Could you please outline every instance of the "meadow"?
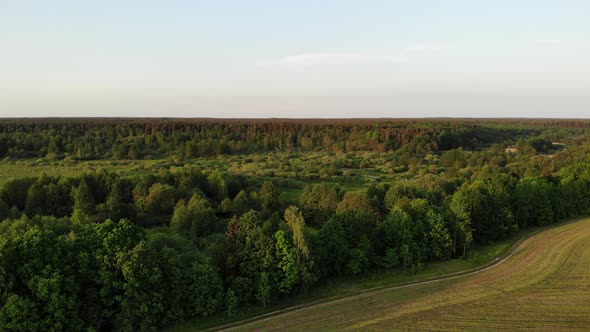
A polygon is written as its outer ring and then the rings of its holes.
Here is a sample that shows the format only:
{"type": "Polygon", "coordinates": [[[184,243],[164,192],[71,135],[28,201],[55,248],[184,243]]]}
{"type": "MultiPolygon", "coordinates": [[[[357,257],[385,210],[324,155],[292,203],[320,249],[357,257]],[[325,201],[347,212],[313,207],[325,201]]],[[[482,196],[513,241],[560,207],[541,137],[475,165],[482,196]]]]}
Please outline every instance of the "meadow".
{"type": "MultiPolygon", "coordinates": [[[[397,173],[387,166],[387,154],[365,152],[359,153],[316,153],[258,153],[239,155],[225,155],[195,158],[179,161],[171,159],[117,160],[48,160],[44,158],[6,159],[0,161],[0,184],[10,178],[35,177],[42,175],[54,176],[61,175],[72,176],[90,172],[101,171],[114,172],[126,176],[144,175],[157,173],[161,169],[177,169],[197,167],[205,171],[227,172],[237,175],[251,178],[277,180],[284,200],[291,202],[297,201],[305,185],[322,182],[337,184],[348,190],[362,190],[373,184],[383,181],[392,181],[399,179],[410,178],[414,175],[400,167],[397,173]],[[386,165],[378,168],[374,165],[386,165]],[[360,163],[364,163],[361,169],[360,163]]],[[[432,155],[430,160],[437,157],[432,155]]]]}

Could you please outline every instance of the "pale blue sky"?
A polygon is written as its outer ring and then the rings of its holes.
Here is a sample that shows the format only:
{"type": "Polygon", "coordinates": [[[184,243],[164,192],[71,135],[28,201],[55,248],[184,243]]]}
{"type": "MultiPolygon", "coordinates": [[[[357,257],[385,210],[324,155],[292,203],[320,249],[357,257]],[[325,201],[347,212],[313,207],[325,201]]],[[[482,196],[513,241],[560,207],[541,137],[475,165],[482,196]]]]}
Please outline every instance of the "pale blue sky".
{"type": "Polygon", "coordinates": [[[590,117],[590,1],[476,1],[478,0],[334,1],[223,1],[138,0],[64,1],[0,0],[0,116],[168,116],[191,117],[428,117],[432,116],[513,117],[590,117]]]}

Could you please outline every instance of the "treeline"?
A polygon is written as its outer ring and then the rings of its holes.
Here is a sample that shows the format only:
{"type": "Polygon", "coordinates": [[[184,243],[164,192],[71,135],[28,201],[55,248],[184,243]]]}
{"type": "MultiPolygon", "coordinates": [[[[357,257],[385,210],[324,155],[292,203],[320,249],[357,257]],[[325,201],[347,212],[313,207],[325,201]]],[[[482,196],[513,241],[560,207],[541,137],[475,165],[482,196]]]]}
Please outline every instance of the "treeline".
{"type": "Polygon", "coordinates": [[[107,172],[89,173],[79,177],[41,177],[10,180],[0,189],[0,216],[8,218],[0,224],[0,324],[5,330],[147,330],[192,317],[203,317],[222,312],[231,315],[238,307],[255,304],[266,306],[280,299],[306,290],[334,276],[354,276],[376,268],[411,272],[422,270],[424,263],[464,256],[475,245],[501,240],[520,229],[550,224],[564,218],[587,214],[590,210],[590,167],[587,162],[575,162],[548,176],[520,176],[501,167],[487,166],[436,175],[432,174],[406,181],[373,185],[365,192],[350,192],[325,183],[306,186],[297,204],[285,207],[278,199],[280,192],[275,183],[195,169],[162,170],[155,175],[126,177],[107,172]]]}
{"type": "Polygon", "coordinates": [[[511,124],[500,122],[475,122],[471,120],[430,120],[426,121],[406,120],[393,121],[379,120],[226,120],[188,119],[20,119],[14,120],[2,119],[0,123],[0,158],[34,158],[86,160],[97,159],[118,159],[173,158],[179,160],[198,157],[231,154],[276,151],[336,151],[340,152],[357,151],[375,151],[379,152],[403,150],[399,154],[425,153],[453,149],[459,147],[473,149],[514,140],[520,137],[536,136],[549,129],[543,126],[562,125],[552,129],[554,139],[584,133],[589,123],[584,121],[549,121],[545,122],[533,121],[511,124]]]}
{"type": "Polygon", "coordinates": [[[167,224],[177,204],[198,199],[212,203],[221,216],[225,217],[252,208],[259,209],[261,205],[256,188],[258,181],[254,179],[227,173],[211,172],[203,172],[198,167],[192,168],[187,167],[176,171],[162,168],[159,173],[140,176],[122,176],[116,173],[104,171],[92,172],[72,177],[42,175],[38,177],[13,178],[5,181],[0,189],[0,218],[18,218],[23,214],[30,216],[41,215],[45,216],[70,217],[77,223],[99,222],[109,218],[116,220],[124,218],[133,220],[139,226],[150,226],[167,224]]]}

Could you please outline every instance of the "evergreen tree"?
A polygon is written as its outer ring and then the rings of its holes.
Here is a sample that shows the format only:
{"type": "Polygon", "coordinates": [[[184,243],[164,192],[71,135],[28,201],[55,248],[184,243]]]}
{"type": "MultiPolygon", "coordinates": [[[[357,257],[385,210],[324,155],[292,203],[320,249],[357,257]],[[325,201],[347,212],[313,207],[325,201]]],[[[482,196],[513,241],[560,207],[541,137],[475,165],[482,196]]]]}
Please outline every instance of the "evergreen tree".
{"type": "Polygon", "coordinates": [[[265,181],[260,190],[259,195],[260,200],[262,208],[271,211],[277,208],[278,204],[278,199],[279,193],[278,189],[274,183],[270,181],[265,181]]]}
{"type": "Polygon", "coordinates": [[[9,217],[10,213],[10,209],[6,203],[1,199],[0,200],[0,221],[1,221],[9,217]]]}
{"type": "Polygon", "coordinates": [[[46,203],[46,192],[38,180],[30,187],[27,193],[27,197],[25,205],[25,213],[30,216],[39,215],[46,213],[45,209],[46,203]]]}
{"type": "Polygon", "coordinates": [[[81,179],[79,186],[75,190],[73,195],[74,203],[72,216],[72,220],[79,223],[83,223],[91,221],[90,217],[94,214],[95,210],[96,203],[92,192],[84,179],[81,179]]]}

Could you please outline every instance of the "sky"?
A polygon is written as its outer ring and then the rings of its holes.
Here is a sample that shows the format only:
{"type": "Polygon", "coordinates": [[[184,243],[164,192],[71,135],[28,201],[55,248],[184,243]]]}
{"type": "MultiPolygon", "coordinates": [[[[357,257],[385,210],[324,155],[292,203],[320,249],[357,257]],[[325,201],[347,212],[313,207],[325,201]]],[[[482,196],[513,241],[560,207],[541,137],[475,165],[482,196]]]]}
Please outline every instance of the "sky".
{"type": "Polygon", "coordinates": [[[333,118],[402,117],[590,117],[590,1],[496,0],[357,0],[232,1],[228,0],[195,1],[181,0],[38,0],[0,0],[0,117],[62,117],[66,116],[111,117],[333,118]]]}

